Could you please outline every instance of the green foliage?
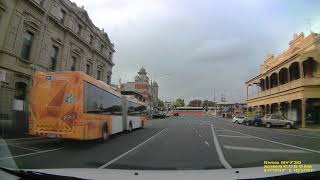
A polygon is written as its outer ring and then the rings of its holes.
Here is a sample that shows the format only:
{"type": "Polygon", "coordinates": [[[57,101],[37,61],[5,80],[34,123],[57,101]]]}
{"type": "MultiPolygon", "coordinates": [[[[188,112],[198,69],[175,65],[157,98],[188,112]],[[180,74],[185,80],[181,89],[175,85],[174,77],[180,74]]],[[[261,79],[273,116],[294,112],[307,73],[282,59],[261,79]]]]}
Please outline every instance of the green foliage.
{"type": "Polygon", "coordinates": [[[165,106],[164,102],[160,99],[158,99],[158,106],[161,108],[165,107],[165,106]]]}
{"type": "Polygon", "coordinates": [[[175,107],[184,107],[185,105],[185,103],[183,99],[180,98],[176,99],[176,100],[174,104],[175,107]]]}

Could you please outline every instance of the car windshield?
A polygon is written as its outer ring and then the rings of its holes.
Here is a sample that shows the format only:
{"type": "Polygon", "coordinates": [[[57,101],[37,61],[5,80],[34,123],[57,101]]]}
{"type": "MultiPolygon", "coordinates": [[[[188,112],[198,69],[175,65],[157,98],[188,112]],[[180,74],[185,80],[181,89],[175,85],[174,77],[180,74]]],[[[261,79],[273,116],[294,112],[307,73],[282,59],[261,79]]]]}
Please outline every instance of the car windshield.
{"type": "Polygon", "coordinates": [[[310,0],[301,1],[277,0],[197,0],[0,0],[0,137],[2,141],[0,152],[0,167],[29,170],[74,169],[125,170],[197,170],[232,171],[239,168],[247,169],[256,167],[263,168],[262,174],[272,176],[271,170],[277,173],[292,173],[314,169],[320,161],[320,1],[310,0]]]}

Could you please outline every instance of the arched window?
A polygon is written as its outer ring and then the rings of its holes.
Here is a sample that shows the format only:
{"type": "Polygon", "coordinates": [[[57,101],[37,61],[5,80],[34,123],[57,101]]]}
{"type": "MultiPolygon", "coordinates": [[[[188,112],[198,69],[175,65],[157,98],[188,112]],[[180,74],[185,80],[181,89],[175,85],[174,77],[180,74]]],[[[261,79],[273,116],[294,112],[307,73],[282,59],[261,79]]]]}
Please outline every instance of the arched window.
{"type": "Polygon", "coordinates": [[[303,69],[304,77],[307,78],[311,78],[316,76],[317,68],[318,63],[312,58],[309,58],[303,62],[303,69]]]}
{"type": "Polygon", "coordinates": [[[280,85],[288,83],[288,69],[286,68],[282,68],[279,72],[279,83],[280,85]]]}
{"type": "Polygon", "coordinates": [[[290,77],[290,81],[296,80],[300,78],[300,72],[299,63],[297,62],[295,62],[291,64],[289,68],[290,77]]]}
{"type": "Polygon", "coordinates": [[[270,88],[277,87],[278,85],[278,74],[277,73],[273,73],[270,77],[270,88]]]}
{"type": "Polygon", "coordinates": [[[269,89],[271,87],[269,86],[270,84],[269,85],[270,80],[269,82],[269,77],[267,75],[266,80],[266,89],[269,89]]]}
{"type": "Polygon", "coordinates": [[[260,79],[260,85],[261,91],[264,91],[265,89],[265,80],[264,79],[260,79]]]}

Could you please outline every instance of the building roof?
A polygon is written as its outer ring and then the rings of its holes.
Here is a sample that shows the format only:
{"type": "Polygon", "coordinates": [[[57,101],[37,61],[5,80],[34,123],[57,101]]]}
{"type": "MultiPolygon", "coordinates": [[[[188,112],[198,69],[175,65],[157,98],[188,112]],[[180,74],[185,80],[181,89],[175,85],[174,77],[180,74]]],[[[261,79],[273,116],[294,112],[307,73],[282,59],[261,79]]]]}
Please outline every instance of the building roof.
{"type": "Polygon", "coordinates": [[[138,74],[140,75],[141,74],[146,75],[147,74],[146,69],[142,67],[139,71],[138,74]]]}
{"type": "Polygon", "coordinates": [[[275,56],[272,54],[267,55],[266,59],[264,60],[263,64],[260,65],[260,73],[256,76],[245,82],[246,84],[257,79],[266,74],[272,71],[282,65],[294,59],[299,56],[312,53],[312,50],[310,50],[306,51],[306,47],[308,47],[312,44],[320,39],[320,34],[311,32],[308,36],[305,37],[303,33],[293,35],[293,39],[289,42],[289,48],[277,56],[275,56]]]}
{"type": "Polygon", "coordinates": [[[157,87],[158,87],[158,85],[156,81],[153,81],[152,84],[152,86],[157,87]]]}
{"type": "Polygon", "coordinates": [[[69,0],[63,0],[63,1],[68,7],[69,8],[73,10],[77,16],[89,25],[92,29],[101,39],[107,43],[112,51],[115,52],[114,48],[114,44],[112,43],[111,42],[109,38],[107,33],[103,31],[105,30],[103,29],[100,30],[97,26],[96,27],[90,18],[87,12],[84,7],[84,6],[79,7],[76,3],[69,0]]]}

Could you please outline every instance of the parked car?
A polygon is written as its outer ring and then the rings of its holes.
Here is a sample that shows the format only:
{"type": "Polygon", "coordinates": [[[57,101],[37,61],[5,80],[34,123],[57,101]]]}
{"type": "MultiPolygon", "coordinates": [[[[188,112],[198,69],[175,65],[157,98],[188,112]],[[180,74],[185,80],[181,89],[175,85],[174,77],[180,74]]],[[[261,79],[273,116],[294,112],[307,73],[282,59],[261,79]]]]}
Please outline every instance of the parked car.
{"type": "Polygon", "coordinates": [[[296,122],[291,120],[286,119],[286,118],[281,115],[275,114],[266,114],[262,119],[262,123],[265,127],[270,128],[273,126],[283,126],[288,129],[297,127],[296,126],[296,122]]]}
{"type": "Polygon", "coordinates": [[[239,115],[235,116],[232,120],[232,122],[239,124],[242,124],[244,119],[245,119],[245,116],[243,115],[239,115]]]}
{"type": "Polygon", "coordinates": [[[251,125],[256,126],[260,126],[262,123],[262,116],[258,115],[254,115],[256,116],[247,117],[243,120],[243,124],[247,125],[248,126],[253,126],[251,125]]]}
{"type": "Polygon", "coordinates": [[[166,114],[162,112],[158,111],[159,112],[154,112],[152,116],[153,119],[162,119],[166,118],[166,114]]]}
{"type": "Polygon", "coordinates": [[[169,111],[165,113],[166,115],[166,117],[170,117],[173,116],[173,113],[169,111]]]}

